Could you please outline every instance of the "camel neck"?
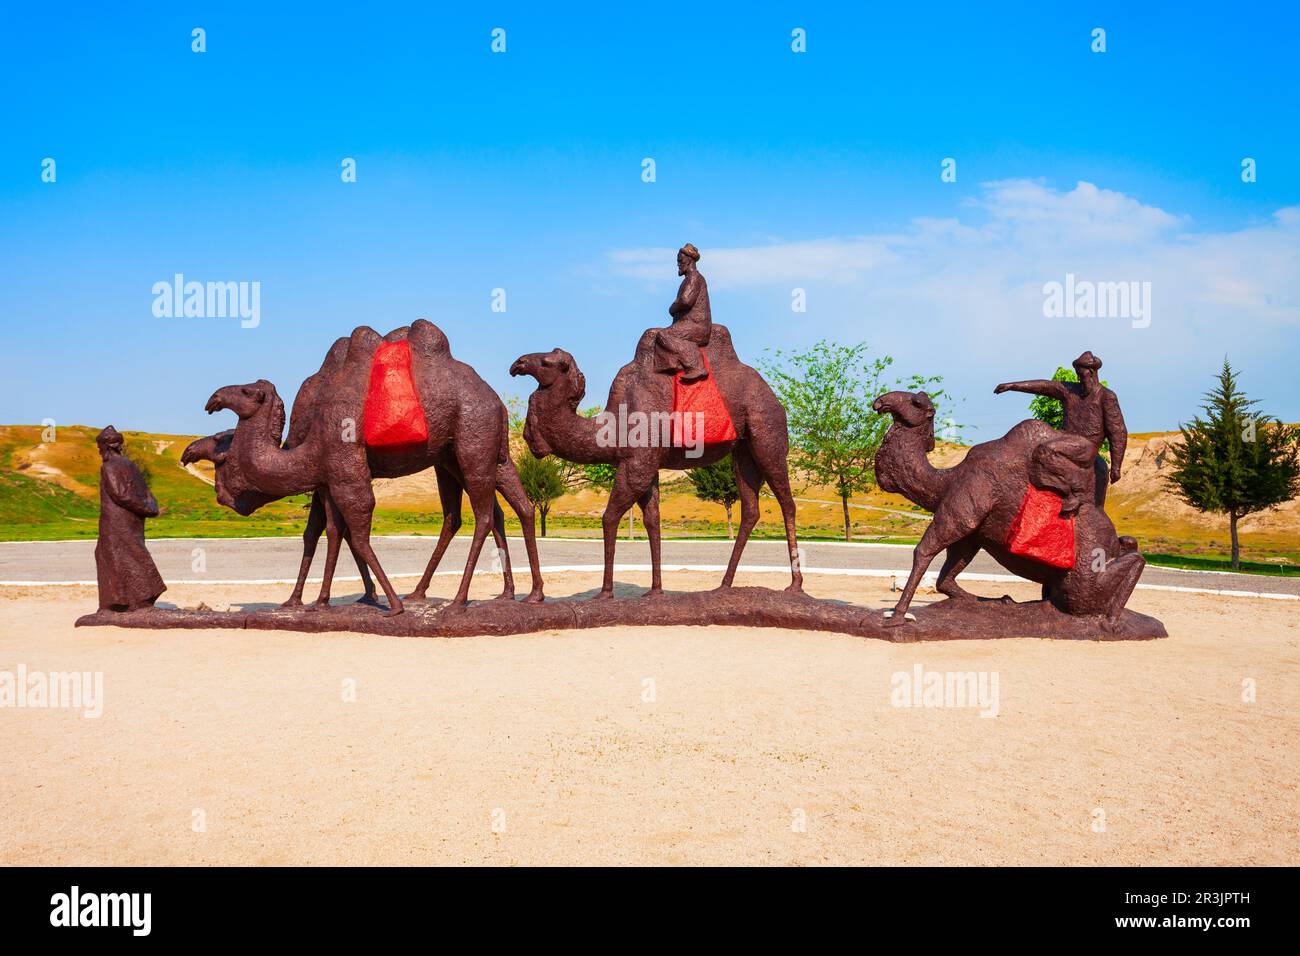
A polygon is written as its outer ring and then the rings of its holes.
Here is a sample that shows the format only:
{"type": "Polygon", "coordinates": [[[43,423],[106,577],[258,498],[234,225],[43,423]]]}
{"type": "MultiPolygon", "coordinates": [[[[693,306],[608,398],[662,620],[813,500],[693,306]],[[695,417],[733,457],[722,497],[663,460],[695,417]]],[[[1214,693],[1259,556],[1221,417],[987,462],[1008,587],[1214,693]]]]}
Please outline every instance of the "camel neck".
{"type": "Polygon", "coordinates": [[[317,484],[314,468],[316,451],[310,438],[292,449],[282,449],[274,414],[270,410],[241,424],[248,426],[246,434],[241,436],[242,427],[237,429],[231,452],[239,473],[249,489],[279,497],[308,492],[317,484]]]}
{"type": "Polygon", "coordinates": [[[582,416],[565,400],[551,398],[547,393],[535,392],[531,398],[528,418],[524,436],[532,448],[539,437],[549,452],[579,464],[614,463],[617,459],[617,447],[604,447],[596,440],[600,425],[596,420],[582,416]]]}
{"type": "Polygon", "coordinates": [[[876,475],[878,483],[883,490],[900,494],[933,513],[942,498],[947,470],[935,468],[928,460],[929,433],[925,427],[909,428],[896,422],[889,430],[877,454],[876,463],[876,475]]]}

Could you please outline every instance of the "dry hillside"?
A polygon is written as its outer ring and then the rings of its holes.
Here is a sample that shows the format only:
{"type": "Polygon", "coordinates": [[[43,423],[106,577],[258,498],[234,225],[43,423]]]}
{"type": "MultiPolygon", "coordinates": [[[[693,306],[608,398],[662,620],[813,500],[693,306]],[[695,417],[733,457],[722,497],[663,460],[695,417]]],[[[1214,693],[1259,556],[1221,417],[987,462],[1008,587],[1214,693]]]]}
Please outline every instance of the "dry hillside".
{"type": "MultiPolygon", "coordinates": [[[[41,430],[33,426],[0,426],[0,539],[91,537],[96,531],[98,462],[92,429],[79,426],[60,428],[55,442],[43,442],[41,430]]],[[[1123,532],[1135,534],[1148,552],[1224,555],[1228,545],[1226,518],[1198,513],[1167,492],[1163,479],[1169,473],[1169,446],[1181,440],[1177,432],[1132,435],[1123,481],[1112,487],[1107,509],[1123,532]]],[[[301,529],[305,497],[278,502],[245,519],[215,505],[207,464],[186,470],[178,459],[190,436],[129,433],[128,452],[144,466],[165,515],[149,525],[151,535],[230,535],[296,533],[301,529]]],[[[377,531],[432,534],[437,531],[439,505],[432,471],[406,478],[376,481],[377,531]]],[[[851,499],[854,536],[913,540],[923,532],[927,515],[902,497],[876,491],[851,499]]],[[[1245,557],[1300,563],[1300,503],[1293,501],[1277,509],[1250,517],[1241,524],[1245,557]]],[[[664,473],[662,511],[667,532],[681,534],[725,534],[725,517],[722,507],[695,499],[682,473],[664,473]]],[[[831,490],[795,480],[801,534],[834,537],[842,533],[840,504],[831,490]]],[[[584,487],[558,500],[551,514],[552,533],[596,534],[605,501],[604,492],[584,487]]],[[[764,496],[759,533],[780,534],[781,523],[776,501],[764,496]]],[[[930,459],[945,468],[962,460],[965,446],[941,444],[930,459]]]]}

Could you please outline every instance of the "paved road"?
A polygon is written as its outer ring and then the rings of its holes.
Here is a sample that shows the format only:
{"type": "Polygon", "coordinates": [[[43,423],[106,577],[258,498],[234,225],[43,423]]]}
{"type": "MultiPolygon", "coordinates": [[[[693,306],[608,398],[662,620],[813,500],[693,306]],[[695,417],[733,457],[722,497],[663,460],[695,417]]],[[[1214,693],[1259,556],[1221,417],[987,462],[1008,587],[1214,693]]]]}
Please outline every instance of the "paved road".
{"type": "MultiPolygon", "coordinates": [[[[160,539],[148,543],[165,581],[245,581],[293,579],[302,554],[299,538],[262,538],[258,539],[160,539]]],[[[0,582],[49,582],[94,581],[93,541],[0,543],[0,582]]],[[[862,545],[815,542],[804,545],[804,565],[810,572],[845,573],[906,573],[912,556],[910,546],[862,545]]],[[[1300,597],[1300,578],[1179,571],[1148,566],[1139,585],[1284,594],[1300,597]]],[[[434,545],[434,538],[386,537],[376,539],[376,550],[390,575],[420,575],[434,545]]],[[[544,568],[601,567],[601,542],[592,539],[540,539],[540,557],[544,568]]],[[[725,565],[732,549],[729,541],[664,541],[663,565],[705,568],[725,565]]],[[[779,568],[787,566],[783,542],[757,540],[746,547],[742,568],[779,568]]],[[[649,566],[649,549],[644,539],[631,542],[620,540],[616,559],[620,567],[649,566]]],[[[464,534],[455,540],[439,572],[458,572],[463,568],[469,539],[464,534]]],[[[985,574],[1007,576],[1007,572],[981,552],[966,573],[970,577],[985,574]]],[[[346,550],[340,559],[339,580],[356,579],[357,570],[346,550]]],[[[522,540],[510,539],[510,553],[515,566],[526,565],[522,540]]],[[[488,542],[479,568],[489,569],[494,548],[488,542]]],[[[318,576],[324,560],[323,541],[312,572],[318,576]]]]}

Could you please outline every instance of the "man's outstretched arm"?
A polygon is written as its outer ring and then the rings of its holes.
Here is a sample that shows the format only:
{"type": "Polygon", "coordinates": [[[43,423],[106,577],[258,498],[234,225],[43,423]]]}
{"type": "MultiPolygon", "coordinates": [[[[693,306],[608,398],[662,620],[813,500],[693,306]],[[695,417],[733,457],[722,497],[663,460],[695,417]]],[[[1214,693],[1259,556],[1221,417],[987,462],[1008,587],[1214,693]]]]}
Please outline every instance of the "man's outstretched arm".
{"type": "Polygon", "coordinates": [[[994,390],[995,394],[1000,394],[1007,391],[1012,391],[1040,395],[1063,400],[1067,397],[1068,391],[1066,383],[1052,380],[1043,380],[1029,380],[998,384],[994,390]]]}

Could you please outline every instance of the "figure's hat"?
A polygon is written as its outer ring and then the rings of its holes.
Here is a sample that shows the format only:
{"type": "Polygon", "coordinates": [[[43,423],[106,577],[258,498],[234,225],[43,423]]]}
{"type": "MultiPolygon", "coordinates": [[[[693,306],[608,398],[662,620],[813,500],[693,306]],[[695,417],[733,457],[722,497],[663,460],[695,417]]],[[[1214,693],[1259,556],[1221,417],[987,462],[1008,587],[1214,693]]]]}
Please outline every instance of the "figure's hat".
{"type": "Polygon", "coordinates": [[[1102,361],[1090,351],[1085,351],[1072,363],[1076,371],[1086,368],[1096,371],[1102,367],[1102,361]]]}
{"type": "Polygon", "coordinates": [[[688,242],[679,250],[681,254],[685,254],[686,256],[694,261],[699,261],[701,255],[698,249],[693,244],[688,242]]]}
{"type": "Polygon", "coordinates": [[[121,447],[125,441],[123,437],[111,424],[102,430],[96,437],[97,446],[101,449],[108,447],[121,447]]]}

